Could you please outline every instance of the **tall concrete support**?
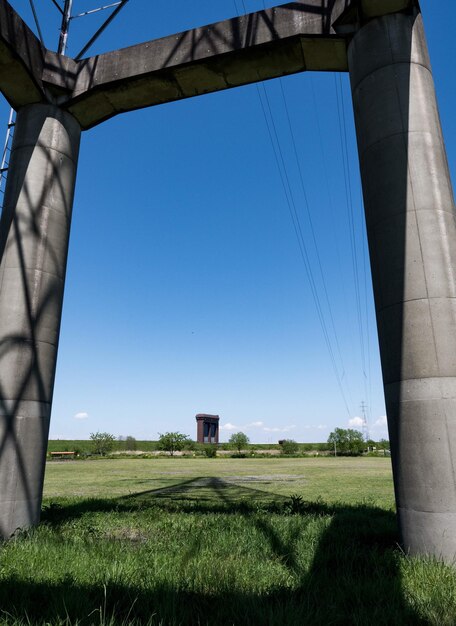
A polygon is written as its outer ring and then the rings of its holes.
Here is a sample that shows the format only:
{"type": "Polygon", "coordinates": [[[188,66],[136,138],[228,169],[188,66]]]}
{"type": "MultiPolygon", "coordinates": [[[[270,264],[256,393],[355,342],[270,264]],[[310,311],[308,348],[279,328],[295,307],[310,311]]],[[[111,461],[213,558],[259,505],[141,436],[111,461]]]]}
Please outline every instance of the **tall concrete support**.
{"type": "Polygon", "coordinates": [[[453,563],[456,555],[456,234],[454,202],[421,15],[417,10],[377,18],[366,22],[358,31],[350,44],[348,53],[374,290],[399,524],[404,548],[412,554],[431,554],[453,563]]]}
{"type": "Polygon", "coordinates": [[[17,529],[35,524],[39,521],[45,461],[60,325],[73,197],[80,138],[80,127],[73,117],[54,106],[43,104],[32,104],[24,107],[18,112],[0,229],[0,536],[7,537],[17,529]]]}

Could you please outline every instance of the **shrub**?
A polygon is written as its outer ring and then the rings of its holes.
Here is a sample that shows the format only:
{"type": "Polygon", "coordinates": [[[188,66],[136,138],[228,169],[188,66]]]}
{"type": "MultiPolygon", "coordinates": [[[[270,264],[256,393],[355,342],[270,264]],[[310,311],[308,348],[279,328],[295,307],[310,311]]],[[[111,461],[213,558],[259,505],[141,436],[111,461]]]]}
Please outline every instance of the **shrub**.
{"type": "Polygon", "coordinates": [[[182,450],[189,440],[189,438],[187,435],[177,432],[168,432],[163,434],[159,434],[159,438],[158,445],[159,449],[169,452],[172,457],[174,452],[182,450]]]}
{"type": "Polygon", "coordinates": [[[215,458],[217,455],[217,447],[212,444],[208,444],[204,446],[204,453],[206,457],[211,458],[215,458]]]}
{"type": "Polygon", "coordinates": [[[134,436],[127,436],[125,440],[125,450],[130,451],[136,451],[137,449],[137,442],[134,436]]]}
{"type": "Polygon", "coordinates": [[[229,443],[231,447],[236,449],[239,456],[241,455],[242,450],[248,448],[249,443],[249,439],[242,431],[237,433],[233,433],[229,439],[229,443]]]}
{"type": "Polygon", "coordinates": [[[281,445],[281,450],[282,454],[286,455],[290,455],[297,454],[299,450],[299,446],[297,442],[293,440],[289,439],[284,439],[281,445]]]}
{"type": "Polygon", "coordinates": [[[335,454],[356,456],[362,454],[365,448],[365,444],[362,433],[359,431],[351,429],[345,429],[337,428],[332,432],[331,432],[328,438],[328,442],[333,448],[335,454]]]}
{"type": "Polygon", "coordinates": [[[113,449],[116,441],[116,437],[110,433],[97,431],[96,433],[91,433],[90,438],[92,441],[92,445],[93,453],[101,456],[105,456],[110,453],[113,449]]]}

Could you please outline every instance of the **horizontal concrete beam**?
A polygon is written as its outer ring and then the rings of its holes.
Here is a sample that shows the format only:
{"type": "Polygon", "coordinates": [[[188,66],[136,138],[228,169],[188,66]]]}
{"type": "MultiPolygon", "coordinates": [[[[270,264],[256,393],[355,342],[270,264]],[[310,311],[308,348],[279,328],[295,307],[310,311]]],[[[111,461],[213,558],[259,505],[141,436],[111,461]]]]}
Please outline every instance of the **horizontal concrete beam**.
{"type": "Polygon", "coordinates": [[[83,128],[89,128],[116,114],[138,108],[155,105],[307,70],[347,71],[346,41],[343,37],[336,35],[331,25],[334,0],[308,0],[304,2],[295,2],[224,21],[113,52],[82,60],[71,99],[63,104],[79,121],[83,128]]]}
{"type": "Polygon", "coordinates": [[[0,0],[0,89],[15,109],[36,102],[57,104],[75,117],[83,129],[88,129],[119,113],[204,94],[303,71],[347,71],[347,44],[353,33],[352,21],[408,8],[415,0],[301,0],[100,55],[77,61],[44,49],[36,38],[6,0],[0,0]]]}
{"type": "Polygon", "coordinates": [[[25,105],[42,101],[45,96],[41,79],[43,70],[45,51],[33,33],[6,0],[0,0],[0,90],[11,105],[16,109],[25,105]]]}
{"type": "Polygon", "coordinates": [[[50,93],[57,97],[64,94],[70,98],[74,89],[78,72],[80,68],[79,64],[71,58],[66,56],[60,55],[47,49],[46,51],[42,76],[42,80],[50,93]]]}

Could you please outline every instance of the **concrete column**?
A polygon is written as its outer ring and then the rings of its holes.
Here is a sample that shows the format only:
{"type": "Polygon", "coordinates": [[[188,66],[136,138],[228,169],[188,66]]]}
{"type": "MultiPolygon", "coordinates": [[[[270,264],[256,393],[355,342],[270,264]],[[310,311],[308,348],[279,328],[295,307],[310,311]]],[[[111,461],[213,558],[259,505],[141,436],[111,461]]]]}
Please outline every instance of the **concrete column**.
{"type": "Polygon", "coordinates": [[[431,554],[452,563],[456,556],[456,234],[454,202],[421,15],[418,11],[413,14],[394,14],[367,22],[356,34],[349,47],[349,62],[374,290],[399,524],[404,549],[412,554],[431,554]]]}
{"type": "Polygon", "coordinates": [[[36,104],[26,106],[18,112],[0,227],[0,536],[9,537],[16,529],[34,525],[39,521],[60,324],[72,206],[81,129],[72,116],[51,105],[36,104]]]}

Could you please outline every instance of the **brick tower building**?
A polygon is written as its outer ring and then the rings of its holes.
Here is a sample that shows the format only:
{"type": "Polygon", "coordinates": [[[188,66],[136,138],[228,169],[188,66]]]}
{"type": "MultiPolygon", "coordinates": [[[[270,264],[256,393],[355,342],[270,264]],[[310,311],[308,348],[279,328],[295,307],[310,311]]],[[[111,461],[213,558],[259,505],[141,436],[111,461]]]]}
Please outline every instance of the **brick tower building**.
{"type": "Polygon", "coordinates": [[[197,428],[197,443],[211,443],[218,444],[219,440],[219,415],[201,414],[196,414],[197,428]]]}

